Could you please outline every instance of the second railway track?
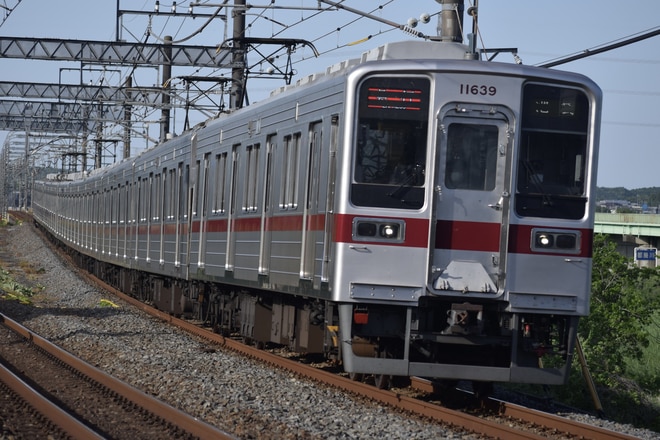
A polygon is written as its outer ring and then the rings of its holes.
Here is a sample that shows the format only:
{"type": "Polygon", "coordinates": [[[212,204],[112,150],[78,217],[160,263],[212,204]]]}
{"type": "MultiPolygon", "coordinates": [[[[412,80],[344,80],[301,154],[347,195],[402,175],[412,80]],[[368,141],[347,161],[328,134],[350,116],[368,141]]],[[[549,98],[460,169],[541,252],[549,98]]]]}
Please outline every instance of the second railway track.
{"type": "Polygon", "coordinates": [[[1,380],[9,385],[15,384],[18,378],[22,378],[24,383],[29,383],[35,392],[24,399],[67,435],[60,438],[112,438],[116,439],[129,438],[189,439],[202,438],[233,438],[228,435],[185,414],[172,408],[132,387],[115,379],[54,345],[0,313],[0,363],[7,369],[1,380]],[[10,384],[9,377],[16,377],[10,384]]]}

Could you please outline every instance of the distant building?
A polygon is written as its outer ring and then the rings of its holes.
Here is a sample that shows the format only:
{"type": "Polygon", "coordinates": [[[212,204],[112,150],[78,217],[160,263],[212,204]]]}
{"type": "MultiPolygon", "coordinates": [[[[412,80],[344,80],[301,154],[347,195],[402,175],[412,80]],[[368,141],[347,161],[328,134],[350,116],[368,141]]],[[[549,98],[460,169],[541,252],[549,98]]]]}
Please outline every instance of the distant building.
{"type": "Polygon", "coordinates": [[[600,211],[606,211],[612,213],[628,212],[632,213],[651,214],[658,214],[658,207],[649,207],[646,203],[640,204],[631,202],[626,200],[603,200],[597,202],[596,206],[602,210],[600,211]]]}
{"type": "Polygon", "coordinates": [[[603,208],[612,213],[618,212],[621,208],[632,209],[632,203],[626,200],[603,200],[597,202],[597,206],[603,208]]]}

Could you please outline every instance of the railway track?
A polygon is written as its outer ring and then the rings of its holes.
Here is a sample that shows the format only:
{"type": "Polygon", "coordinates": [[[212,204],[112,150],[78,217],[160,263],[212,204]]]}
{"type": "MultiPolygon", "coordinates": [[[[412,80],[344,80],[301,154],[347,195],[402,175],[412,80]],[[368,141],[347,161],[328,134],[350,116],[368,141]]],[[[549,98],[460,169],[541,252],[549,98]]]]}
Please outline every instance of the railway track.
{"type": "Polygon", "coordinates": [[[228,439],[233,437],[161,402],[126,384],[113,378],[56,346],[0,313],[0,363],[2,368],[0,381],[12,397],[12,402],[5,402],[4,406],[29,407],[28,411],[17,411],[14,418],[4,424],[16,424],[16,430],[25,438],[74,438],[78,439],[117,438],[193,439],[198,438],[228,439]],[[26,427],[34,427],[25,433],[26,427]]]}
{"type": "Polygon", "coordinates": [[[8,211],[8,217],[13,220],[23,222],[32,221],[32,217],[30,213],[24,211],[18,210],[10,210],[12,211],[8,211]]]}

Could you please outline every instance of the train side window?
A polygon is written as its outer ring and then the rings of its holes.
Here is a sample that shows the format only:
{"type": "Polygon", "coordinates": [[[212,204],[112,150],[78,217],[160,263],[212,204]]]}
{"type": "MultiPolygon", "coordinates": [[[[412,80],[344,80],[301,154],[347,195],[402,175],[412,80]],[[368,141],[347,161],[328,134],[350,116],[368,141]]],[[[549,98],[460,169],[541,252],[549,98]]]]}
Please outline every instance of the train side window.
{"type": "Polygon", "coordinates": [[[142,178],[138,178],[138,186],[139,198],[138,207],[139,211],[138,222],[142,223],[146,222],[146,216],[147,218],[146,210],[147,206],[146,199],[146,180],[142,178]]]}
{"type": "Polygon", "coordinates": [[[182,172],[180,180],[179,202],[180,204],[179,215],[181,220],[187,220],[189,215],[188,208],[188,192],[189,186],[190,166],[191,165],[187,164],[181,168],[182,172]]]}
{"type": "Polygon", "coordinates": [[[146,212],[147,222],[149,223],[153,221],[155,216],[154,214],[155,202],[154,198],[158,195],[154,191],[154,176],[152,172],[149,175],[146,191],[146,198],[145,200],[147,204],[147,208],[146,212]]]}
{"type": "Polygon", "coordinates": [[[257,206],[258,171],[259,151],[260,144],[255,144],[246,147],[246,153],[247,157],[246,162],[246,169],[244,186],[245,190],[243,208],[243,212],[257,212],[257,206]]]}
{"type": "Polygon", "coordinates": [[[167,220],[171,220],[174,219],[174,215],[176,203],[176,194],[175,190],[176,186],[176,169],[168,169],[168,189],[167,196],[169,200],[167,208],[167,220]]]}
{"type": "Polygon", "coordinates": [[[291,136],[286,136],[283,138],[282,149],[282,171],[280,174],[281,179],[280,180],[281,184],[279,194],[280,194],[279,201],[279,206],[281,210],[285,210],[287,206],[286,201],[287,194],[286,193],[287,184],[288,166],[289,168],[288,155],[289,146],[291,143],[291,136]]]}
{"type": "Polygon", "coordinates": [[[118,206],[117,219],[117,223],[122,225],[124,224],[124,220],[125,202],[126,204],[125,195],[125,186],[119,183],[117,189],[118,206]]]}
{"type": "Polygon", "coordinates": [[[587,201],[585,190],[586,161],[588,144],[589,116],[589,100],[583,91],[577,89],[553,85],[528,83],[524,87],[519,155],[517,165],[517,187],[515,208],[518,215],[554,218],[579,219],[586,213],[587,201]]]}
{"type": "Polygon", "coordinates": [[[224,214],[226,210],[225,188],[226,184],[227,158],[227,153],[222,153],[217,155],[216,156],[216,165],[215,188],[215,194],[213,212],[215,214],[224,214]]]}
{"type": "Polygon", "coordinates": [[[201,182],[198,182],[199,194],[199,198],[201,205],[200,210],[200,214],[202,218],[207,218],[209,209],[208,208],[209,179],[210,165],[210,153],[205,153],[203,160],[202,169],[201,171],[202,175],[201,182]]]}
{"type": "Polygon", "coordinates": [[[153,186],[152,191],[154,196],[153,199],[152,216],[151,214],[152,221],[160,221],[161,211],[162,207],[161,180],[161,174],[159,173],[154,176],[152,183],[153,186]]]}
{"type": "Polygon", "coordinates": [[[236,197],[238,190],[237,186],[238,178],[239,165],[240,155],[239,148],[240,150],[240,144],[236,144],[232,146],[232,162],[231,177],[229,207],[230,215],[234,215],[236,211],[237,202],[236,197]]]}
{"type": "Polygon", "coordinates": [[[171,197],[170,190],[171,192],[171,180],[170,182],[171,175],[168,169],[164,168],[162,171],[163,185],[163,197],[162,217],[163,221],[168,220],[169,216],[171,197]]]}
{"type": "Polygon", "coordinates": [[[299,175],[299,158],[301,137],[301,133],[297,133],[292,136],[285,136],[283,147],[283,156],[282,183],[280,193],[280,208],[284,210],[293,210],[297,208],[298,177],[299,175]]]}
{"type": "Polygon", "coordinates": [[[272,134],[267,137],[266,144],[266,164],[264,182],[264,212],[270,211],[271,196],[272,190],[271,186],[272,184],[271,180],[272,176],[273,159],[274,153],[276,150],[276,134],[272,134]]]}
{"type": "Polygon", "coordinates": [[[497,165],[498,128],[494,125],[451,123],[447,131],[447,154],[445,174],[445,187],[452,189],[482,190],[489,191],[494,190],[497,165]]]}
{"type": "Polygon", "coordinates": [[[129,210],[129,224],[133,224],[135,223],[136,215],[136,205],[135,186],[134,182],[131,181],[129,185],[129,196],[128,200],[129,200],[133,201],[130,203],[129,210]]]}
{"type": "Polygon", "coordinates": [[[131,185],[129,181],[126,181],[124,188],[124,201],[125,199],[123,214],[123,224],[127,226],[130,222],[130,203],[131,185]]]}
{"type": "Polygon", "coordinates": [[[195,162],[195,182],[194,180],[196,186],[195,190],[197,191],[197,195],[193,194],[195,197],[193,201],[192,213],[192,217],[195,218],[198,216],[200,200],[199,194],[200,192],[200,187],[202,183],[201,180],[201,175],[202,171],[200,159],[195,162]]]}
{"type": "Polygon", "coordinates": [[[114,224],[118,224],[120,221],[120,217],[122,202],[121,197],[122,187],[121,183],[117,183],[116,187],[114,189],[114,206],[113,211],[114,209],[113,222],[114,224]]]}

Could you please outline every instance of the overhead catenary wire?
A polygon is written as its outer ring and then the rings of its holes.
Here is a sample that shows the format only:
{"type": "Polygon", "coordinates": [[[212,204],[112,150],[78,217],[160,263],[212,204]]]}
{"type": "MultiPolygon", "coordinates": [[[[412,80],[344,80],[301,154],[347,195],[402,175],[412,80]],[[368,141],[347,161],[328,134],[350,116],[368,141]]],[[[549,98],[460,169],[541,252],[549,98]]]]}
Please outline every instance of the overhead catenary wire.
{"type": "MultiPolygon", "coordinates": [[[[302,19],[275,34],[278,35],[294,27],[312,19],[322,12],[344,10],[358,16],[349,21],[330,30],[310,40],[315,43],[330,37],[362,20],[368,19],[388,25],[388,29],[373,32],[360,39],[347,42],[342,44],[338,42],[332,47],[318,51],[321,56],[326,55],[344,48],[358,45],[379,36],[398,30],[408,33],[410,35],[426,39],[426,35],[407,26],[374,15],[377,11],[382,11],[388,6],[394,2],[394,0],[389,0],[373,8],[368,12],[360,11],[354,8],[346,7],[342,4],[344,0],[338,2],[324,1],[322,0],[318,2],[329,4],[329,8],[322,9],[317,13],[302,19]]],[[[293,61],[293,65],[309,60],[311,57],[302,55],[298,60],[293,61]]],[[[432,17],[438,14],[436,13],[429,15],[432,17]]]]}
{"type": "Polygon", "coordinates": [[[537,66],[547,68],[552,67],[581,59],[605,52],[625,46],[656,36],[660,35],[660,27],[656,27],[649,30],[618,39],[608,43],[590,48],[578,53],[548,61],[543,63],[537,64],[537,66]]]}
{"type": "MultiPolygon", "coordinates": [[[[179,44],[187,41],[191,39],[195,36],[201,33],[213,20],[219,16],[222,10],[228,2],[228,0],[223,0],[222,5],[218,7],[214,13],[196,30],[186,37],[175,41],[167,42],[170,44],[179,44]]],[[[148,30],[149,34],[159,41],[164,43],[165,41],[164,39],[154,33],[150,29],[148,30]]],[[[149,20],[151,24],[151,15],[149,20]]],[[[168,19],[169,22],[169,16],[168,19]]]]}

